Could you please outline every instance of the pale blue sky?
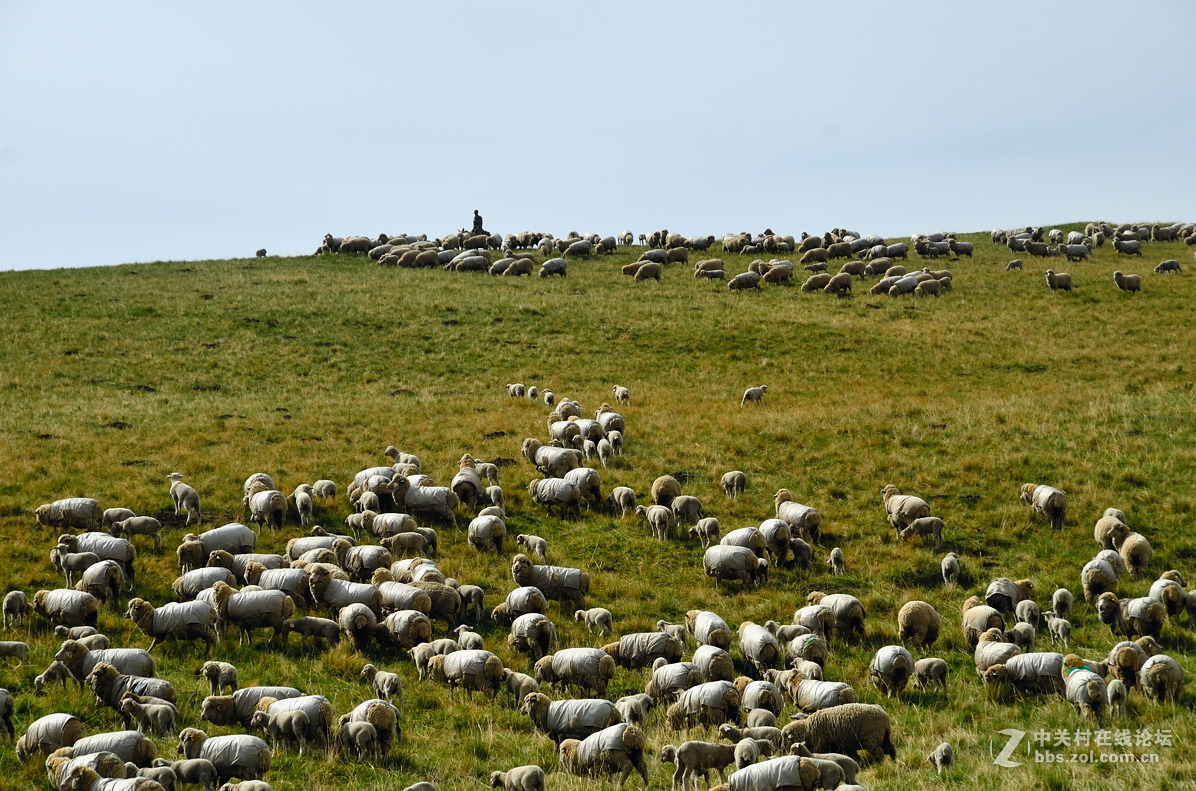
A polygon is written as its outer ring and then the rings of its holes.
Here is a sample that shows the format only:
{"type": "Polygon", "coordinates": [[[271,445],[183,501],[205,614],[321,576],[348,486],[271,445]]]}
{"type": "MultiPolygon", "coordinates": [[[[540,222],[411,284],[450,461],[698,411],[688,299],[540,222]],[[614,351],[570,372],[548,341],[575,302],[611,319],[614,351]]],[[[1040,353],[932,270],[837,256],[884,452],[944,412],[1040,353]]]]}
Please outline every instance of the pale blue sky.
{"type": "Polygon", "coordinates": [[[261,246],[276,254],[310,254],[325,234],[443,233],[465,226],[477,207],[491,230],[645,232],[664,227],[690,235],[736,231],[821,232],[835,225],[889,236],[1083,220],[1196,220],[1196,197],[1186,170],[1196,132],[1194,2],[1019,2],[502,3],[258,2],[0,2],[0,270],[251,256],[261,246]]]}

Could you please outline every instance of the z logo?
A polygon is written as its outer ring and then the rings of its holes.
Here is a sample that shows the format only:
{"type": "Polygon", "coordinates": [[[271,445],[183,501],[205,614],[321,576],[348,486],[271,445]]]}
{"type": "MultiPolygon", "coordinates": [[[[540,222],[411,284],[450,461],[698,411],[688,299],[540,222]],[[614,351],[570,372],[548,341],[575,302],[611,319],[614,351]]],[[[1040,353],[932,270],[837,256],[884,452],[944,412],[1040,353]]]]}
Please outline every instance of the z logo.
{"type": "MultiPolygon", "coordinates": [[[[1008,760],[1016,749],[1026,734],[1025,731],[1014,729],[1004,729],[996,732],[1010,737],[1010,739],[993,761],[994,765],[1009,768],[1017,767],[1023,765],[1019,762],[1008,760]]],[[[990,754],[992,745],[990,739],[990,754]]]]}

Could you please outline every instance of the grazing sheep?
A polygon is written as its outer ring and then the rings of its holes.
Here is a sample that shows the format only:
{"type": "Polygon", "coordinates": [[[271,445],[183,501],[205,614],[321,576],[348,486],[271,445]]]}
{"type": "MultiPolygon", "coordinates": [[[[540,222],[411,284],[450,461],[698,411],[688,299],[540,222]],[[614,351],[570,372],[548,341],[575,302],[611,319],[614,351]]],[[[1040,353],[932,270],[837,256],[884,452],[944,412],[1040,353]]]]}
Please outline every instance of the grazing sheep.
{"type": "Polygon", "coordinates": [[[279,630],[284,642],[291,631],[296,632],[304,638],[310,637],[323,638],[330,648],[336,646],[340,640],[340,628],[337,622],[329,619],[308,616],[302,618],[285,620],[279,630]]]}
{"type": "Polygon", "coordinates": [[[1115,271],[1113,275],[1114,281],[1117,286],[1120,290],[1128,292],[1132,295],[1141,290],[1141,276],[1136,274],[1126,275],[1119,271],[1115,271]]]}
{"type": "Polygon", "coordinates": [[[842,575],[846,573],[845,564],[845,560],[842,552],[839,547],[834,547],[830,553],[827,562],[831,567],[833,575],[842,575]]]}
{"type": "Polygon", "coordinates": [[[288,750],[291,744],[298,744],[299,755],[303,754],[311,724],[309,714],[302,709],[289,709],[271,713],[259,710],[254,712],[250,720],[250,727],[260,729],[269,734],[273,747],[273,754],[277,755],[281,746],[288,750]]]}
{"type": "Polygon", "coordinates": [[[686,613],[686,626],[688,631],[693,634],[698,645],[711,645],[724,650],[729,648],[731,640],[731,631],[726,622],[717,614],[710,611],[691,610],[686,613]]]}
{"type": "Polygon", "coordinates": [[[891,739],[891,724],[888,714],[880,706],[855,703],[849,703],[820,710],[802,719],[791,722],[782,730],[785,746],[798,742],[804,742],[812,751],[843,753],[859,763],[861,750],[867,752],[870,761],[879,762],[887,755],[896,759],[896,752],[891,739]]]}
{"type": "Polygon", "coordinates": [[[744,472],[737,470],[725,473],[721,478],[720,485],[727,497],[733,499],[737,498],[746,489],[746,476],[744,472]]]}
{"type": "Polygon", "coordinates": [[[1072,279],[1070,274],[1066,273],[1055,273],[1052,269],[1048,269],[1045,274],[1047,284],[1054,295],[1059,290],[1063,290],[1069,293],[1072,291],[1072,279]]]}
{"type": "Polygon", "coordinates": [[[728,721],[737,723],[741,720],[740,695],[735,685],[728,681],[721,680],[706,682],[682,691],[676,702],[669,706],[666,712],[666,724],[672,730],[679,731],[701,726],[720,726],[728,721]]]}
{"type": "Polygon", "coordinates": [[[903,646],[889,645],[879,649],[873,657],[869,670],[873,683],[889,698],[896,696],[904,689],[912,673],[914,664],[913,658],[903,646]]]}
{"type": "Polygon", "coordinates": [[[973,596],[963,603],[961,625],[965,639],[973,650],[977,645],[980,635],[990,628],[1001,628],[1003,624],[1002,614],[992,607],[985,604],[977,597],[973,596]]]}
{"type": "Polygon", "coordinates": [[[19,590],[8,591],[3,600],[3,625],[5,629],[13,628],[19,623],[23,624],[28,616],[33,613],[33,608],[24,592],[19,590]]]}
{"type": "MultiPolygon", "coordinates": [[[[1082,667],[1082,665],[1070,666],[1065,658],[1064,666],[1067,670],[1065,694],[1066,699],[1075,708],[1077,715],[1093,717],[1099,721],[1108,705],[1107,687],[1103,679],[1095,673],[1082,667]]],[[[1069,655],[1069,659],[1075,656],[1069,655]]]]}
{"type": "Polygon", "coordinates": [[[367,755],[379,760],[383,755],[377,730],[373,724],[363,721],[351,721],[342,723],[336,737],[336,752],[343,757],[347,756],[351,750],[356,750],[357,763],[362,763],[367,755]]]}
{"type": "Polygon", "coordinates": [[[817,679],[793,677],[788,690],[797,708],[804,712],[809,713],[842,704],[859,702],[858,695],[850,685],[843,682],[834,682],[817,679]]]}
{"type": "Polygon", "coordinates": [[[23,762],[36,753],[48,755],[61,747],[70,747],[85,736],[85,727],[76,716],[66,713],[53,713],[32,721],[15,746],[17,759],[23,762]]]}
{"type": "Polygon", "coordinates": [[[652,665],[658,657],[662,657],[668,662],[679,662],[684,650],[684,644],[674,636],[663,632],[642,632],[623,635],[617,642],[605,645],[601,649],[613,658],[617,665],[631,669],[636,669],[652,665]]]}
{"type": "Polygon", "coordinates": [[[1183,683],[1183,671],[1177,662],[1171,657],[1162,654],[1158,654],[1148,658],[1142,665],[1140,671],[1141,685],[1144,696],[1157,703],[1177,701],[1182,691],[1183,683]]]}
{"type": "Polygon", "coordinates": [[[639,771],[646,787],[648,783],[648,771],[643,752],[645,745],[644,733],[636,726],[620,723],[597,732],[580,741],[576,739],[566,739],[561,742],[558,749],[561,764],[569,774],[597,779],[604,776],[611,776],[616,788],[621,787],[633,771],[639,771]]]}
{"type": "Polygon", "coordinates": [[[575,610],[574,615],[574,621],[584,622],[589,632],[593,634],[594,630],[598,629],[600,637],[613,633],[613,616],[608,609],[598,607],[585,610],[575,610]]]}
{"type": "Polygon", "coordinates": [[[1154,268],[1154,273],[1163,274],[1169,272],[1174,272],[1177,274],[1182,275],[1182,270],[1178,261],[1174,259],[1169,259],[1161,262],[1154,268]]]}
{"type": "Polygon", "coordinates": [[[322,479],[312,483],[312,493],[326,502],[330,502],[335,500],[337,492],[337,487],[334,481],[326,479],[322,479]]]}
{"type": "Polygon", "coordinates": [[[1014,271],[1012,270],[1023,271],[1023,263],[1021,259],[1014,259],[1009,261],[1004,271],[1014,271]]]}
{"type": "Polygon", "coordinates": [[[546,786],[545,774],[542,768],[537,765],[527,765],[513,768],[505,772],[495,771],[490,774],[490,785],[494,788],[502,788],[506,791],[544,791],[546,786]]]}
{"type": "Polygon", "coordinates": [[[942,742],[927,757],[926,762],[932,764],[936,769],[938,774],[941,775],[944,769],[950,769],[954,763],[954,754],[952,746],[946,742],[942,742]]]}
{"type": "Polygon", "coordinates": [[[851,641],[863,640],[865,634],[865,610],[859,599],[849,594],[834,594],[828,595],[820,591],[814,591],[807,595],[807,604],[822,604],[830,608],[836,617],[836,635],[851,641]]]}
{"type": "Polygon", "coordinates": [[[636,496],[634,490],[624,486],[613,488],[608,496],[607,501],[608,510],[613,513],[617,509],[621,518],[626,518],[629,513],[633,513],[636,507],[636,496]]]}
{"type": "Polygon", "coordinates": [[[533,586],[539,589],[545,598],[571,601],[576,609],[585,609],[585,597],[590,587],[590,578],[588,573],[579,569],[545,565],[534,565],[526,555],[518,554],[511,561],[511,572],[514,582],[521,586],[533,586]]]}
{"type": "Polygon", "coordinates": [[[757,272],[747,271],[734,276],[727,283],[728,290],[736,292],[751,289],[760,290],[761,275],[757,272]]]}
{"type": "Polygon", "coordinates": [[[180,732],[177,751],[190,759],[204,758],[212,762],[221,780],[239,777],[245,780],[257,780],[270,769],[271,762],[271,751],[269,746],[259,738],[247,735],[236,735],[209,737],[203,731],[193,728],[187,728],[180,732]]]}
{"type": "Polygon", "coordinates": [[[1130,572],[1133,579],[1138,579],[1143,576],[1153,557],[1153,550],[1148,540],[1139,533],[1131,532],[1123,538],[1117,546],[1117,550],[1130,572]]]}
{"type": "Polygon", "coordinates": [[[942,533],[944,526],[943,520],[937,517],[928,516],[912,520],[906,527],[900,531],[900,538],[904,540],[917,536],[934,535],[934,551],[940,551],[942,544],[942,533]]]}
{"type": "Polygon", "coordinates": [[[174,705],[151,704],[142,704],[131,698],[123,698],[120,703],[120,711],[129,716],[137,723],[137,730],[143,734],[148,730],[160,734],[173,734],[175,730],[175,719],[177,715],[177,710],[174,705]]]}
{"type": "MultiPolygon", "coordinates": [[[[230,625],[239,628],[241,638],[239,643],[252,642],[251,629],[257,627],[273,628],[275,640],[279,637],[281,624],[293,615],[295,610],[294,600],[281,590],[265,590],[235,593],[231,587],[221,581],[214,585],[214,598],[218,631],[222,632],[230,625]]],[[[313,585],[317,574],[313,573],[309,579],[309,584],[313,585]]]]}
{"type": "Polygon", "coordinates": [[[930,647],[938,638],[941,627],[941,618],[933,606],[923,601],[909,601],[901,607],[898,614],[899,637],[903,643],[909,642],[918,646],[923,650],[930,647]]]}
{"type": "Polygon", "coordinates": [[[755,585],[768,580],[768,561],[758,557],[752,550],[745,547],[720,544],[707,548],[703,556],[703,567],[706,575],[720,582],[736,580],[755,585]]]}
{"type": "Polygon", "coordinates": [[[29,647],[27,643],[16,641],[0,641],[0,658],[17,658],[19,663],[25,663],[29,647]]]}
{"type": "Polygon", "coordinates": [[[1052,609],[1057,616],[1065,619],[1069,617],[1073,604],[1074,598],[1070,591],[1064,588],[1060,588],[1055,590],[1052,596],[1052,609]]]}
{"type": "Polygon", "coordinates": [[[530,676],[504,668],[502,679],[503,686],[517,707],[522,704],[527,695],[539,692],[540,688],[538,682],[530,676]]]}
{"type": "Polygon", "coordinates": [[[447,685],[451,693],[458,688],[465,690],[470,696],[477,691],[496,696],[502,684],[502,675],[503,665],[500,659],[491,652],[483,650],[460,651],[432,656],[427,662],[428,676],[434,681],[447,685]]]}
{"type": "Polygon", "coordinates": [[[1063,655],[1051,652],[1015,654],[988,666],[981,674],[982,681],[987,685],[996,685],[1008,683],[1021,692],[1026,693],[1059,694],[1064,693],[1064,681],[1062,673],[1063,655]]]}
{"type": "Polygon", "coordinates": [[[607,700],[590,698],[559,701],[551,701],[540,692],[526,695],[519,711],[531,719],[536,729],[546,734],[558,744],[567,739],[583,739],[621,721],[613,703],[607,700]]]}
{"type": "MultiPolygon", "coordinates": [[[[47,686],[51,686],[56,682],[60,682],[64,691],[66,690],[66,682],[73,677],[70,671],[64,663],[54,659],[43,672],[34,678],[34,690],[36,695],[41,695],[47,686]]],[[[81,686],[82,682],[76,679],[81,686]]]]}
{"type": "Polygon", "coordinates": [[[695,497],[687,495],[681,495],[674,498],[670,506],[678,525],[695,524],[704,517],[701,501],[695,497]]]}
{"type": "Polygon", "coordinates": [[[157,519],[147,516],[133,516],[110,524],[110,533],[116,537],[126,533],[131,541],[134,535],[150,536],[153,540],[155,551],[162,551],[162,541],[160,533],[161,523],[157,519]]]}
{"type": "Polygon", "coordinates": [[[910,495],[902,495],[896,487],[891,485],[886,485],[882,491],[882,497],[888,520],[898,533],[911,524],[914,520],[930,516],[929,506],[923,499],[910,495]]]}
{"type": "Polygon", "coordinates": [[[919,660],[915,663],[912,676],[912,681],[916,689],[923,692],[927,692],[935,685],[941,686],[945,697],[947,693],[947,684],[948,666],[946,662],[940,658],[928,657],[919,660]]]}
{"type": "Polygon", "coordinates": [[[953,552],[948,552],[941,561],[941,570],[944,584],[948,586],[956,585],[958,582],[960,571],[959,559],[957,554],[953,552]]]}
{"type": "Polygon", "coordinates": [[[1096,608],[1101,621],[1110,627],[1112,634],[1130,637],[1139,636],[1149,636],[1157,639],[1167,618],[1166,608],[1159,602],[1148,597],[1129,599],[1118,599],[1113,592],[1104,592],[1096,599],[1096,608]]]}
{"type": "Polygon", "coordinates": [[[230,693],[238,691],[238,671],[236,667],[228,662],[216,661],[206,661],[201,670],[201,675],[208,680],[210,687],[210,695],[221,695],[224,689],[229,689],[230,693]]]}
{"type": "Polygon", "coordinates": [[[1113,679],[1107,683],[1106,691],[1109,709],[1113,718],[1125,718],[1127,715],[1127,706],[1128,692],[1124,683],[1118,679],[1113,679]]]}
{"type": "Polygon", "coordinates": [[[207,602],[198,600],[178,603],[166,603],[156,608],[146,600],[134,597],[130,601],[125,617],[132,621],[143,634],[151,637],[150,651],[162,641],[205,640],[205,655],[210,651],[211,647],[219,642],[214,626],[215,608],[207,602]]]}
{"type": "Polygon", "coordinates": [[[757,762],[763,756],[771,755],[774,748],[773,742],[763,739],[744,738],[736,743],[734,753],[736,770],[740,770],[757,762]]]}
{"type": "Polygon", "coordinates": [[[77,680],[82,681],[100,664],[107,664],[116,668],[119,672],[149,678],[153,677],[156,669],[155,662],[147,650],[129,648],[89,649],[85,643],[72,639],[68,639],[62,643],[58,652],[54,655],[54,659],[63,662],[77,680]]]}
{"type": "Polygon", "coordinates": [[[763,405],[764,394],[770,389],[767,385],[756,386],[749,388],[745,391],[741,400],[741,407],[747,403],[752,402],[763,405]]]}

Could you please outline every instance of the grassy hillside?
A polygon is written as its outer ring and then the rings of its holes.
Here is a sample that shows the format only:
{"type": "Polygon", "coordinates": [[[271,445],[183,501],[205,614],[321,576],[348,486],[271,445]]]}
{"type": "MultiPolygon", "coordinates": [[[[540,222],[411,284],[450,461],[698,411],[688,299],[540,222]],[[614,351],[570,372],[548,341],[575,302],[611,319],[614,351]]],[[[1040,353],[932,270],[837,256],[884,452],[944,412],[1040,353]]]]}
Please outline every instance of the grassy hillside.
{"type": "MultiPolygon", "coordinates": [[[[1058,585],[1080,594],[1079,569],[1097,550],[1091,527],[1106,507],[1119,506],[1155,549],[1148,580],[1121,580],[1120,595],[1143,596],[1156,575],[1171,567],[1196,577],[1192,479],[1196,433],[1190,340],[1194,316],[1191,279],[1150,273],[1163,258],[1192,259],[1182,243],[1148,244],[1145,259],[1128,261],[1107,247],[1083,264],[1028,258],[1025,272],[1004,272],[1008,251],[977,234],[975,258],[927,264],[952,269],[955,288],[938,299],[872,297],[859,281],[850,300],[778,286],[738,295],[671,265],[661,283],[635,283],[618,272],[638,251],[570,264],[568,278],[549,280],[382,268],[360,257],[277,258],[0,274],[0,333],[9,340],[0,371],[0,532],[5,554],[0,583],[29,592],[63,583],[47,559],[56,532],[35,525],[32,508],[60,497],[84,496],[156,516],[167,525],[165,554],[139,540],[138,594],[155,602],[170,601],[182,522],[172,514],[165,474],[179,470],[202,496],[205,527],[243,519],[240,484],[251,472],[266,471],[289,493],[297,483],[332,477],[343,494],[316,522],[337,530],[349,508],[343,493],[356,470],[382,463],[388,443],[419,456],[435,481],[447,485],[462,454],[515,461],[501,469],[511,535],[529,531],[549,540],[551,562],[589,569],[594,581],[588,605],[610,608],[620,633],[651,630],[659,617],[678,622],[690,608],[715,609],[733,626],[746,619],[788,621],[810,591],[851,592],[868,608],[868,636],[860,646],[835,644],[825,673],[890,711],[898,756],[861,774],[868,788],[929,788],[940,782],[923,758],[943,739],[954,744],[958,765],[941,782],[963,788],[1183,788],[1196,778],[1196,726],[1188,712],[1196,698],[1159,706],[1131,693],[1131,719],[1102,727],[1172,731],[1172,745],[1133,749],[1159,755],[1158,764],[1045,766],[995,767],[1002,729],[1096,731],[1062,700],[985,693],[959,630],[960,604],[998,576],[1032,579],[1044,610],[1058,585]],[[640,522],[584,512],[576,522],[546,514],[526,496],[534,471],[518,454],[523,438],[546,436],[544,404],[507,398],[504,384],[519,381],[580,401],[588,417],[619,383],[630,388],[625,454],[603,472],[603,486],[631,485],[643,499],[658,474],[681,474],[726,532],[773,516],[772,494],[782,487],[823,514],[823,540],[810,571],[776,570],[760,589],[717,588],[701,573],[702,546],[686,538],[659,545],[640,522]],[[944,633],[930,653],[951,664],[950,698],[909,691],[885,701],[867,678],[871,655],[896,639],[896,611],[912,598],[928,601],[943,615],[944,633]],[[945,549],[959,553],[965,576],[959,588],[945,589],[932,546],[899,542],[886,522],[879,492],[887,482],[925,498],[946,523],[945,549]],[[1025,481],[1050,483],[1069,494],[1067,525],[1056,532],[1017,499],[1025,481]],[[747,472],[748,492],[734,503],[722,496],[717,480],[731,468],[747,472]],[[1041,275],[1048,266],[1072,273],[1076,292],[1054,296],[1041,275]],[[1129,298],[1112,284],[1113,269],[1143,274],[1143,293],[1129,298]],[[739,407],[745,387],[769,384],[763,408],[739,407]],[[843,548],[848,574],[834,578],[824,560],[834,545],[843,548]]],[[[416,677],[409,659],[376,648],[364,657],[343,644],[329,653],[293,638],[284,650],[226,640],[214,655],[239,666],[242,684],[287,684],[328,696],[340,714],[371,695],[356,674],[368,660],[404,675],[403,742],[384,767],[281,754],[268,778],[278,789],[394,789],[427,778],[450,790],[477,787],[494,770],[535,761],[546,768],[553,789],[587,785],[558,771],[552,743],[506,703],[457,697],[416,677]]],[[[31,642],[30,662],[0,671],[0,683],[17,694],[16,733],[41,714],[66,709],[84,718],[90,733],[119,727],[119,717],[74,688],[34,698],[31,684],[58,647],[44,619],[4,637],[31,642]]],[[[450,527],[439,524],[445,574],[485,587],[487,611],[510,592],[509,556],[480,556],[450,527]]],[[[185,725],[198,725],[203,653],[188,644],[156,648],[160,673],[179,689],[185,725]]],[[[1073,613],[1073,651],[1099,660],[1116,640],[1081,600],[1073,613]]],[[[683,741],[654,709],[647,724],[652,788],[669,788],[672,767],[656,762],[661,745],[683,741]]],[[[0,788],[48,787],[39,762],[20,766],[7,748],[0,752],[0,788]]],[[[1165,627],[1161,642],[1191,678],[1193,641],[1186,615],[1165,627]]],[[[564,646],[600,644],[554,603],[548,608],[564,646]]],[[[505,646],[506,630],[487,623],[480,631],[508,666],[528,672],[528,661],[505,646]]],[[[123,609],[100,616],[115,644],[149,645],[121,616],[123,609]]],[[[609,694],[641,692],[646,675],[619,669],[609,694]]],[[[301,528],[261,534],[258,551],[280,551],[301,528]]],[[[726,254],[728,272],[744,272],[751,258],[726,254]]],[[[159,754],[173,754],[175,741],[161,737],[159,754]]],[[[1052,650],[1044,626],[1037,648],[1052,650]]]]}

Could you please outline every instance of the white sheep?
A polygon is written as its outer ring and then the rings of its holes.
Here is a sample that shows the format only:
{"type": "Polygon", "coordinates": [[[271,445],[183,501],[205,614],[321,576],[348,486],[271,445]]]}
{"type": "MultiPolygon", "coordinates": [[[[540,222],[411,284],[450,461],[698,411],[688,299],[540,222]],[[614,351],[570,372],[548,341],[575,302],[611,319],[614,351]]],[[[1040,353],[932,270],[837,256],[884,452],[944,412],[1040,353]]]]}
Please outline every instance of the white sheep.
{"type": "Polygon", "coordinates": [[[1119,679],[1113,679],[1107,683],[1106,690],[1109,708],[1113,718],[1125,718],[1127,715],[1127,704],[1128,692],[1124,683],[1119,679]]]}
{"type": "Polygon", "coordinates": [[[942,544],[942,534],[944,527],[943,520],[937,517],[927,516],[912,520],[899,534],[901,539],[905,540],[915,536],[921,536],[934,535],[934,551],[940,551],[942,544]]]}
{"type": "Polygon", "coordinates": [[[289,709],[271,713],[261,710],[254,712],[250,720],[250,728],[260,728],[271,736],[274,756],[278,754],[281,745],[288,746],[292,743],[297,743],[299,756],[303,754],[310,725],[310,718],[307,712],[301,709],[289,709]]]}
{"type": "Polygon", "coordinates": [[[612,430],[607,432],[606,438],[609,442],[613,453],[620,456],[623,455],[623,435],[621,430],[612,430]]]}
{"type": "Polygon", "coordinates": [[[1050,486],[1040,484],[1026,483],[1021,488],[1021,500],[1032,506],[1032,511],[1047,518],[1053,527],[1061,528],[1066,515],[1067,496],[1065,492],[1050,486]]]}
{"type": "Polygon", "coordinates": [[[211,695],[220,695],[226,688],[234,693],[238,688],[238,669],[230,663],[221,661],[206,661],[202,667],[201,675],[209,681],[211,695]]]}
{"type": "Polygon", "coordinates": [[[1066,651],[1069,644],[1071,628],[1070,621],[1065,618],[1059,616],[1053,611],[1046,611],[1043,615],[1046,620],[1052,644],[1061,643],[1066,651]]]}
{"type": "Polygon", "coordinates": [[[613,616],[609,610],[601,607],[597,607],[584,610],[575,610],[573,620],[585,623],[588,631],[592,634],[595,629],[599,629],[599,638],[608,634],[613,634],[613,616]]]}
{"type": "Polygon", "coordinates": [[[1052,609],[1055,615],[1065,619],[1069,618],[1074,601],[1074,597],[1068,589],[1064,588],[1060,588],[1055,590],[1052,596],[1052,609]]]}
{"type": "Polygon", "coordinates": [[[614,385],[612,389],[615,397],[616,403],[630,406],[630,393],[628,388],[618,385],[614,385]]]}
{"type": "Polygon", "coordinates": [[[927,757],[926,762],[932,764],[941,776],[943,769],[950,769],[954,763],[954,755],[952,746],[946,742],[942,742],[927,757]]]}
{"type": "Polygon", "coordinates": [[[1113,275],[1114,282],[1120,290],[1128,292],[1132,295],[1141,290],[1141,276],[1136,274],[1126,275],[1119,271],[1115,271],[1113,275]]]}
{"type": "Polygon", "coordinates": [[[912,679],[915,688],[920,691],[926,692],[936,685],[941,687],[945,697],[947,693],[947,679],[949,668],[944,659],[933,657],[926,657],[915,662],[912,679]]]}
{"type": "Polygon", "coordinates": [[[536,562],[542,564],[547,563],[547,541],[543,538],[535,535],[527,534],[518,534],[516,537],[517,544],[526,550],[527,554],[535,556],[536,562]]]}
{"type": "Polygon", "coordinates": [[[743,493],[746,487],[746,476],[744,472],[738,470],[734,470],[724,474],[721,479],[720,484],[725,494],[729,498],[734,499],[743,493]]]}
{"type": "Polygon", "coordinates": [[[527,765],[512,768],[506,772],[495,771],[490,774],[490,785],[494,788],[502,788],[506,791],[544,791],[546,784],[545,774],[542,768],[537,765],[527,765]]]}
{"type": "Polygon", "coordinates": [[[300,520],[300,525],[305,526],[313,525],[313,510],[314,504],[313,491],[310,485],[306,484],[301,484],[295,488],[290,498],[295,504],[300,520]]]}
{"type": "Polygon", "coordinates": [[[608,463],[614,454],[613,447],[607,438],[603,437],[597,444],[595,449],[598,457],[604,468],[608,467],[608,463]]]}
{"type": "Polygon", "coordinates": [[[669,529],[674,517],[673,512],[670,508],[661,505],[644,506],[640,505],[635,508],[636,515],[644,518],[651,530],[653,537],[660,541],[668,540],[670,531],[669,529]]]}
{"type": "Polygon", "coordinates": [[[148,730],[160,734],[173,734],[175,730],[175,721],[177,714],[177,710],[175,706],[167,704],[143,704],[134,699],[127,697],[120,702],[121,712],[132,717],[137,723],[138,732],[144,733],[148,730]]]}
{"type": "Polygon", "coordinates": [[[960,572],[959,559],[957,554],[953,552],[948,552],[941,562],[941,570],[943,579],[945,585],[950,586],[957,584],[960,572]]]}
{"type": "Polygon", "coordinates": [[[326,502],[330,502],[335,500],[337,492],[337,487],[334,481],[326,479],[321,479],[314,482],[311,487],[313,495],[319,497],[326,502]]]}
{"type": "Polygon", "coordinates": [[[33,613],[33,608],[24,592],[19,590],[8,591],[4,597],[2,606],[3,616],[3,625],[5,629],[13,628],[19,623],[24,623],[27,617],[33,613]]]}
{"type": "Polygon", "coordinates": [[[1046,281],[1054,295],[1059,290],[1064,290],[1071,294],[1072,288],[1072,279],[1070,274],[1066,273],[1055,273],[1052,269],[1048,269],[1045,274],[1046,281]]]}
{"type": "Polygon", "coordinates": [[[745,391],[741,400],[741,407],[749,402],[753,402],[762,405],[764,396],[769,388],[766,384],[756,387],[750,387],[745,391]]]}
{"type": "Polygon", "coordinates": [[[619,510],[621,518],[625,518],[630,513],[634,512],[636,507],[636,495],[633,489],[625,486],[620,486],[612,489],[608,496],[607,501],[608,507],[612,512],[616,509],[619,510]]]}
{"type": "Polygon", "coordinates": [[[836,575],[842,575],[846,573],[844,555],[839,547],[834,547],[831,551],[826,564],[831,566],[832,572],[836,575]]]}
{"type": "Polygon", "coordinates": [[[773,743],[766,739],[743,738],[736,743],[734,753],[736,770],[740,770],[757,762],[763,756],[767,756],[772,754],[774,747],[773,743]]]}
{"type": "Polygon", "coordinates": [[[708,548],[712,542],[715,542],[719,539],[721,527],[718,519],[713,517],[704,517],[688,530],[688,535],[692,538],[698,538],[702,544],[703,548],[708,548]]]}
{"type": "Polygon", "coordinates": [[[179,515],[186,511],[187,516],[185,525],[190,526],[193,515],[197,524],[202,523],[199,496],[195,489],[182,482],[183,474],[174,472],[165,477],[171,481],[170,490],[170,495],[175,507],[175,516],[179,515]]]}
{"type": "Polygon", "coordinates": [[[398,704],[402,706],[403,696],[403,690],[401,678],[398,674],[377,669],[373,664],[367,663],[361,671],[360,675],[363,680],[370,684],[379,698],[389,702],[392,698],[397,698],[398,704]]]}

